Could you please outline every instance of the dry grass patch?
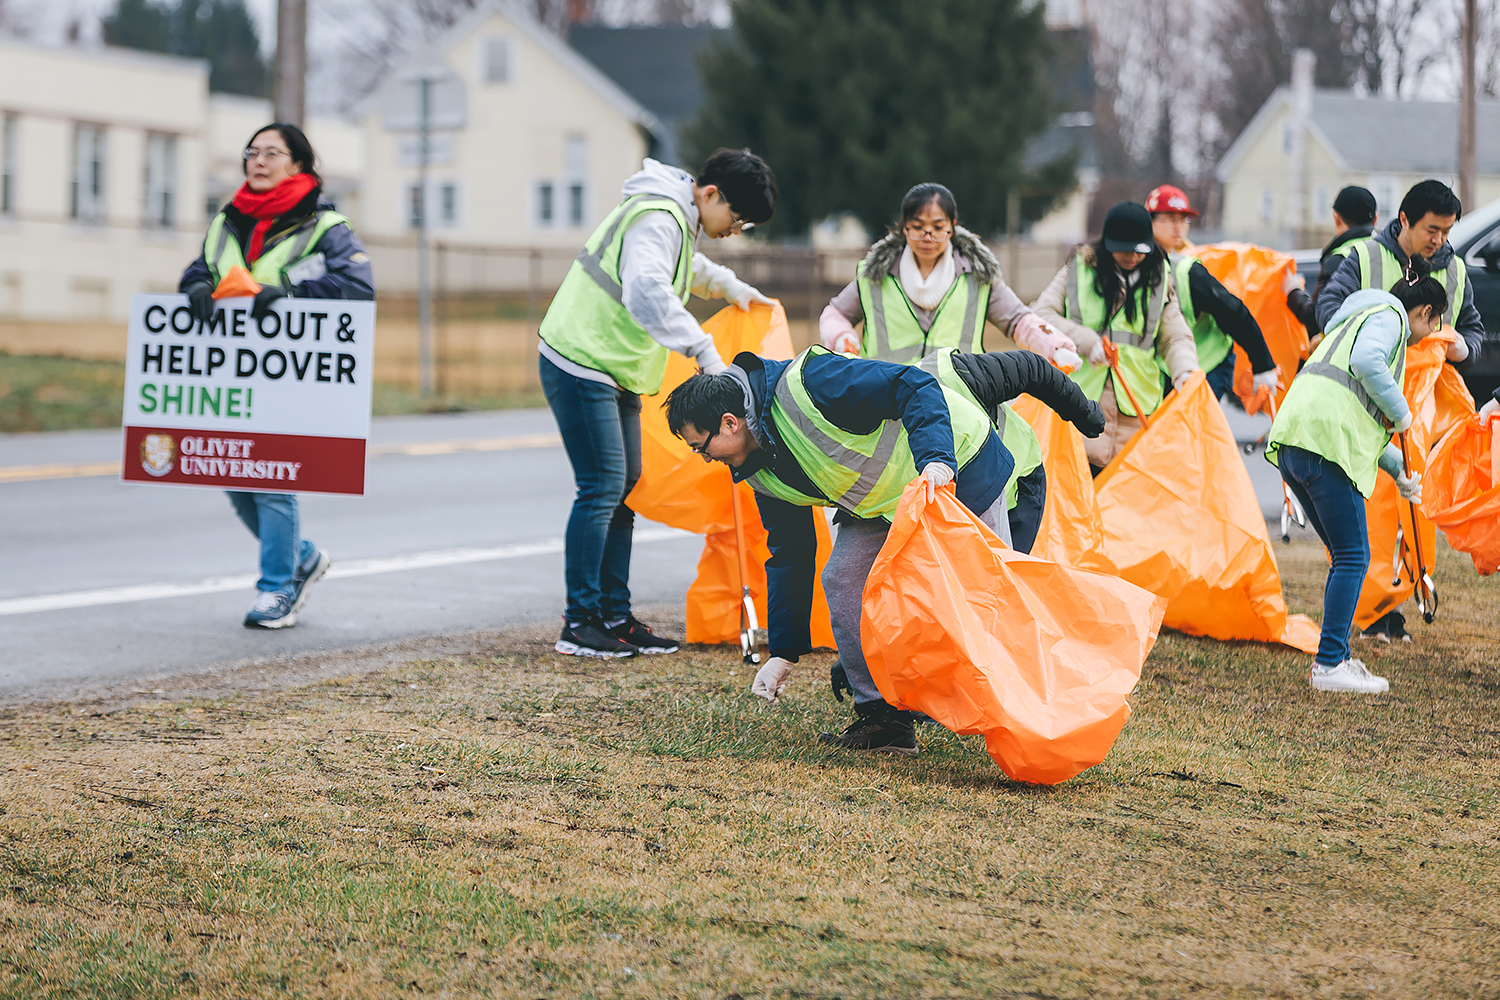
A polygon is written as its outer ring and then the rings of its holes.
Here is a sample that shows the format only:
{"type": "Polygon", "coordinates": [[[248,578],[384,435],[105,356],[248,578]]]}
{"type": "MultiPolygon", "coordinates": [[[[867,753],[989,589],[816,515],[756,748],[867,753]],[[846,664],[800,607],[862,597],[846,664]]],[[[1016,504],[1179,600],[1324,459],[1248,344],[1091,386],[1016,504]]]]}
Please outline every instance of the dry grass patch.
{"type": "MultiPolygon", "coordinates": [[[[19,997],[327,996],[662,997],[1334,997],[1500,997],[1500,858],[1496,588],[1446,551],[1440,567],[1444,615],[1411,646],[1366,648],[1371,667],[1392,677],[1392,695],[1367,699],[1313,694],[1301,654],[1166,635],[1133,699],[1137,711],[1108,761],[1059,788],[1020,787],[1005,779],[975,739],[924,728],[921,756],[893,761],[822,750],[815,735],[847,721],[826,692],[827,655],[807,659],[786,702],[767,710],[746,693],[751,674],[722,649],[602,667],[526,651],[433,660],[283,692],[210,701],[14,711],[0,725],[0,995],[19,997]]],[[[1294,606],[1321,586],[1320,555],[1304,545],[1286,559],[1294,606]]]]}

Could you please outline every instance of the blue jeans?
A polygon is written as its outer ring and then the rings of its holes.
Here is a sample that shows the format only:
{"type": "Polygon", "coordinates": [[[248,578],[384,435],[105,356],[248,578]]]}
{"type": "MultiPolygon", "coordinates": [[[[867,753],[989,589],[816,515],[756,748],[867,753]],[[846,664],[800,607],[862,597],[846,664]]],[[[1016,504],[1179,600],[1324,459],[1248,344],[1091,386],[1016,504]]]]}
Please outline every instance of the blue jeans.
{"type": "Polygon", "coordinates": [[[596,615],[610,622],[628,616],[631,605],[629,582],[634,512],[623,502],[641,474],[640,397],[634,393],[571,375],[541,355],[539,362],[541,384],[556,421],[575,476],[577,492],[565,533],[566,620],[575,623],[596,615]]]}
{"type": "Polygon", "coordinates": [[[1282,478],[1301,505],[1311,525],[1330,552],[1331,566],[1326,583],[1321,636],[1315,663],[1321,666],[1335,666],[1349,658],[1351,626],[1370,557],[1364,498],[1340,467],[1316,454],[1297,447],[1281,446],[1276,457],[1282,478]]]}
{"type": "Polygon", "coordinates": [[[293,578],[298,567],[312,561],[317,551],[315,544],[299,537],[299,514],[298,497],[294,494],[259,493],[227,491],[227,495],[237,514],[246,526],[260,541],[260,563],[261,577],[257,582],[258,590],[294,596],[293,578]]]}

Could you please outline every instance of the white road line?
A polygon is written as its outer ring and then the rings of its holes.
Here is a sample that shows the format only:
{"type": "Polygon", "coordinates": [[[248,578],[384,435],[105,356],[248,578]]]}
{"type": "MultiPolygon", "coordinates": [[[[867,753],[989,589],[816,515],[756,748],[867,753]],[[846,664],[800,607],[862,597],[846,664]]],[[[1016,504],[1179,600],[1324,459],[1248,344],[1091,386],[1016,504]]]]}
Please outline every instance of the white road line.
{"type": "MultiPolygon", "coordinates": [[[[242,590],[254,588],[257,576],[247,574],[206,578],[189,582],[148,584],[49,594],[0,600],[0,616],[5,616],[242,590]]],[[[559,553],[564,550],[563,538],[555,537],[531,542],[499,546],[450,549],[347,561],[335,564],[327,573],[326,579],[339,579],[559,553]]],[[[634,531],[636,544],[698,537],[691,533],[667,527],[654,527],[634,531]]]]}

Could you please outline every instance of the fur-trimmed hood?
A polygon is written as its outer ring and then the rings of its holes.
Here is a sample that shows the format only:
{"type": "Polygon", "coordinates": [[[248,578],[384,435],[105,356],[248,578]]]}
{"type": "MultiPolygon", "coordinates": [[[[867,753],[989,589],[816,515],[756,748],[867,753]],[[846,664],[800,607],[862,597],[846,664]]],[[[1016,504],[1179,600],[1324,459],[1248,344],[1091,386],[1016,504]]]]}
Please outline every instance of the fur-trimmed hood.
{"type": "MultiPolygon", "coordinates": [[[[950,251],[956,254],[955,265],[957,273],[972,272],[983,285],[991,285],[1001,272],[995,256],[976,235],[960,226],[955,228],[950,251]]],[[[873,245],[864,260],[864,274],[873,281],[880,281],[895,272],[906,245],[905,234],[899,231],[888,235],[873,245]]]]}

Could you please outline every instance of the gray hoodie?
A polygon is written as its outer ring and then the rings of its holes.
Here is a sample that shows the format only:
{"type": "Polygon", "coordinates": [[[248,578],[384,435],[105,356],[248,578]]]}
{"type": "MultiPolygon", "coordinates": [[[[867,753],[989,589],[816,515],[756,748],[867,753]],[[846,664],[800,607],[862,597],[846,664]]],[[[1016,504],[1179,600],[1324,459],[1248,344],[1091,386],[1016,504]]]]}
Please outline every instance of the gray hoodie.
{"type": "MultiPolygon", "coordinates": [[[[695,360],[704,369],[722,370],[723,363],[711,339],[685,307],[672,284],[681,248],[681,229],[667,212],[648,212],[631,225],[624,235],[621,267],[622,303],[657,343],[695,360]]],[[[684,170],[646,158],[641,170],[626,180],[621,191],[622,200],[642,193],[671,198],[683,208],[690,226],[699,233],[699,214],[693,199],[693,176],[684,170]]],[[[699,252],[693,252],[691,290],[701,297],[724,297],[731,285],[739,282],[731,269],[711,262],[699,252]]],[[[540,350],[552,362],[573,376],[616,385],[608,375],[567,360],[543,342],[540,350]]]]}

